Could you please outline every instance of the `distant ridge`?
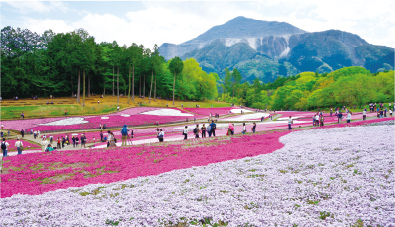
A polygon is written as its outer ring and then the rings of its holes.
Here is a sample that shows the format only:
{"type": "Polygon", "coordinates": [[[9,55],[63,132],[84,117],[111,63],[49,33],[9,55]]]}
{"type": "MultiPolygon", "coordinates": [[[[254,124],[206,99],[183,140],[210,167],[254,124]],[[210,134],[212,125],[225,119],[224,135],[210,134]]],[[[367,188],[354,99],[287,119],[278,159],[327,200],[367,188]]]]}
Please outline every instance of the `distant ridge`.
{"type": "Polygon", "coordinates": [[[241,72],[245,80],[250,82],[257,78],[264,82],[274,81],[279,75],[284,76],[295,75],[300,72],[307,71],[329,72],[347,66],[362,66],[373,72],[394,69],[394,48],[371,45],[357,35],[342,31],[336,30],[309,33],[285,22],[263,21],[246,18],[239,16],[222,25],[214,26],[206,32],[193,39],[178,45],[165,43],[159,47],[160,54],[168,59],[178,56],[184,59],[193,57],[198,60],[204,70],[210,72],[215,72],[222,76],[226,67],[231,69],[236,68],[241,72]]]}

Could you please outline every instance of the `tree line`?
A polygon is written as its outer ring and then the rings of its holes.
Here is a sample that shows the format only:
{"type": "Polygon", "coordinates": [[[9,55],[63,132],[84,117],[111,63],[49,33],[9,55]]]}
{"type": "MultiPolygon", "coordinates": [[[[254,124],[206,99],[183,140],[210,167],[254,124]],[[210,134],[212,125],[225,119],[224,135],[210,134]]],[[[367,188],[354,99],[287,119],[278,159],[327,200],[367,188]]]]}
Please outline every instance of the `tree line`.
{"type": "Polygon", "coordinates": [[[42,34],[37,34],[27,29],[13,28],[8,26],[1,29],[1,97],[10,98],[17,96],[23,98],[34,96],[76,96],[77,101],[84,104],[86,96],[90,97],[91,93],[117,96],[118,100],[120,95],[128,95],[128,103],[134,102],[134,96],[149,97],[149,101],[159,97],[163,98],[185,100],[198,100],[215,99],[218,94],[217,87],[218,75],[214,73],[206,74],[194,59],[187,59],[183,62],[178,56],[168,61],[159,55],[158,46],[154,45],[152,49],[134,43],[129,46],[120,46],[116,41],[96,43],[94,38],[85,29],[80,29],[70,32],[57,34],[50,30],[46,31],[42,34]]]}
{"type": "Polygon", "coordinates": [[[353,66],[339,69],[330,73],[304,72],[294,76],[277,78],[273,83],[262,84],[257,78],[250,84],[246,82],[241,83],[241,76],[236,68],[231,73],[228,69],[224,70],[226,75],[222,87],[224,91],[220,96],[220,100],[236,104],[260,109],[285,110],[301,110],[344,106],[353,107],[362,107],[368,103],[375,102],[394,102],[394,71],[388,71],[371,74],[369,71],[362,67],[353,66]]]}

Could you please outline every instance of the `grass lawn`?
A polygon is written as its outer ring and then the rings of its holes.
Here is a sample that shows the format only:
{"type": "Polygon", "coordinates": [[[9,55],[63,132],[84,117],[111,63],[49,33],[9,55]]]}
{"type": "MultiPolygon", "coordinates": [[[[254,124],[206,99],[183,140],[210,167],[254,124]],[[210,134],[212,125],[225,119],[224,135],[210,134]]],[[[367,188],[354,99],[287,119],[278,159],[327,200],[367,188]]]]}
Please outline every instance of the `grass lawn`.
{"type": "MultiPolygon", "coordinates": [[[[82,107],[82,97],[81,100],[81,104],[77,103],[75,98],[66,97],[51,99],[40,99],[36,100],[26,99],[21,99],[17,101],[13,100],[3,100],[1,103],[1,119],[19,119],[22,111],[24,113],[26,118],[32,118],[53,117],[64,116],[65,110],[67,110],[68,115],[80,116],[81,115],[93,115],[110,113],[116,111],[117,103],[117,96],[107,96],[103,98],[96,96],[96,97],[85,98],[85,107],[82,107]],[[47,102],[53,102],[54,104],[46,105],[47,102]],[[100,104],[98,104],[97,100],[100,100],[100,104]]],[[[190,108],[196,107],[197,103],[201,108],[222,107],[230,107],[229,103],[210,101],[199,102],[185,101],[175,101],[175,106],[173,106],[171,100],[158,99],[149,103],[148,97],[144,99],[135,97],[135,102],[133,103],[130,97],[130,104],[127,103],[127,97],[120,97],[119,105],[121,109],[136,107],[141,103],[142,106],[159,107],[166,107],[166,103],[170,107],[181,107],[183,103],[185,108],[192,107],[190,108]]]]}

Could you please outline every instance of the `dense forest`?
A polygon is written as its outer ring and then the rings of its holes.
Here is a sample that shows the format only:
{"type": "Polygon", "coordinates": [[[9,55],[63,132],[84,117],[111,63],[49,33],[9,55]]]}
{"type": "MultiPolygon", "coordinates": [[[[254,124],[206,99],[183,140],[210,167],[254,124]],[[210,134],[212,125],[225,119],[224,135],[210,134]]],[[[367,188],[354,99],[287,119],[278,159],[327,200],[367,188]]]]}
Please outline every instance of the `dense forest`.
{"type": "Polygon", "coordinates": [[[371,102],[394,102],[394,71],[390,71],[371,74],[369,71],[361,67],[354,66],[352,67],[345,67],[329,73],[320,74],[316,72],[304,72],[294,76],[277,78],[273,83],[263,84],[256,78],[251,86],[248,82],[240,83],[241,79],[240,73],[236,68],[231,72],[226,69],[226,76],[222,86],[225,92],[220,99],[223,101],[234,103],[238,105],[244,105],[255,108],[264,109],[284,110],[315,109],[321,107],[337,107],[345,105],[349,107],[354,106],[361,107],[371,102]]]}
{"type": "Polygon", "coordinates": [[[89,96],[93,93],[113,96],[127,95],[130,101],[134,101],[134,96],[156,97],[173,99],[173,90],[175,99],[190,100],[198,100],[213,99],[218,96],[217,89],[218,76],[213,73],[209,74],[203,71],[194,58],[182,61],[178,58],[172,59],[166,62],[162,56],[160,56],[156,45],[151,49],[141,45],[121,46],[115,41],[111,43],[104,42],[96,43],[95,38],[86,31],[82,29],[67,33],[56,34],[50,30],[46,31],[42,34],[34,33],[27,29],[15,29],[9,26],[2,29],[1,34],[1,98],[11,98],[17,96],[21,98],[36,96],[40,97],[52,95],[57,96],[76,96],[80,103],[80,96],[89,96]]]}

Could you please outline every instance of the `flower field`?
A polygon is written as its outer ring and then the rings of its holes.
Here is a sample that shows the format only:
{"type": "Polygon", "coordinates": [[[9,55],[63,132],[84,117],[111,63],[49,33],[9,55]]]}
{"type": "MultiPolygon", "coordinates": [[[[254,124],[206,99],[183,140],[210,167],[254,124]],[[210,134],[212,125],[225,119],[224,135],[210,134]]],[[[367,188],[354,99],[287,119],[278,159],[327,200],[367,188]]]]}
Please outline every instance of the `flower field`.
{"type": "Polygon", "coordinates": [[[382,125],[385,121],[380,119],[341,125],[350,126],[373,124],[378,126],[330,128],[336,125],[314,130],[289,131],[250,135],[242,137],[225,137],[206,140],[193,140],[173,145],[138,146],[133,148],[108,150],[55,152],[47,154],[31,154],[20,157],[5,157],[2,179],[2,193],[0,217],[1,225],[46,225],[96,226],[109,225],[132,226],[167,226],[184,223],[192,225],[207,223],[227,224],[228,226],[395,226],[394,211],[394,156],[393,123],[382,125]]]}

